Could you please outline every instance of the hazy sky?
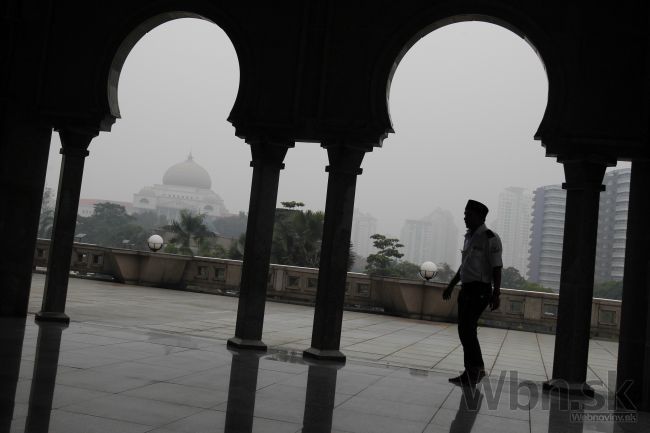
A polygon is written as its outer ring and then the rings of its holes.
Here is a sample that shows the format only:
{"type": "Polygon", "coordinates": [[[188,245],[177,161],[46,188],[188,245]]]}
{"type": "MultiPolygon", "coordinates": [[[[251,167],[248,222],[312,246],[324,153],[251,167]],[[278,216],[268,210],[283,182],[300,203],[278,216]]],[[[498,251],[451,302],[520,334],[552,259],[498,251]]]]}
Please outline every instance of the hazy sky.
{"type": "MultiPolygon", "coordinates": [[[[396,133],[385,140],[384,145],[366,156],[357,189],[356,206],[378,218],[378,231],[398,235],[404,219],[424,217],[438,207],[451,210],[462,230],[462,214],[466,198],[478,199],[495,211],[499,192],[510,185],[531,188],[564,181],[562,166],[552,158],[546,158],[540,143],[532,140],[546,107],[548,84],[542,61],[528,44],[512,32],[491,24],[473,22],[454,24],[435,31],[414,45],[397,68],[390,92],[391,115],[396,133]]],[[[208,22],[194,19],[182,19],[163,24],[142,38],[129,55],[120,76],[119,101],[122,116],[108,133],[103,133],[92,142],[86,164],[81,197],[128,201],[143,187],[160,183],[167,167],[184,160],[189,152],[211,174],[213,190],[223,198],[228,211],[248,210],[251,175],[249,146],[234,136],[234,129],[226,120],[236,96],[239,72],[234,48],[220,28],[208,22]]],[[[327,153],[316,143],[298,143],[288,153],[281,177],[278,201],[299,200],[312,209],[325,209],[327,153]]],[[[60,163],[60,141],[55,133],[52,143],[46,185],[56,188],[60,163]]]]}

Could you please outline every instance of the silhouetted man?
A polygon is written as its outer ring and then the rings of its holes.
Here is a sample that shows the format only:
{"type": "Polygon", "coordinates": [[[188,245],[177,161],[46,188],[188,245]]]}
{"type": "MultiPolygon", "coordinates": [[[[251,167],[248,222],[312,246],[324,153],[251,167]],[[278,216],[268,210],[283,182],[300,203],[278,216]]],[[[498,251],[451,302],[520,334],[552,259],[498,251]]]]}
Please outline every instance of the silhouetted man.
{"type": "Polygon", "coordinates": [[[492,310],[499,308],[499,303],[502,263],[502,245],[499,236],[485,226],[485,219],[489,209],[483,204],[470,199],[465,208],[464,219],[467,230],[464,241],[461,266],[443,293],[443,300],[449,300],[455,285],[460,281],[462,286],[458,298],[458,329],[459,337],[463,347],[465,371],[459,376],[449,379],[450,382],[463,385],[473,385],[480,381],[485,375],[484,365],[481,350],[477,336],[477,326],[480,315],[489,304],[492,310]]]}

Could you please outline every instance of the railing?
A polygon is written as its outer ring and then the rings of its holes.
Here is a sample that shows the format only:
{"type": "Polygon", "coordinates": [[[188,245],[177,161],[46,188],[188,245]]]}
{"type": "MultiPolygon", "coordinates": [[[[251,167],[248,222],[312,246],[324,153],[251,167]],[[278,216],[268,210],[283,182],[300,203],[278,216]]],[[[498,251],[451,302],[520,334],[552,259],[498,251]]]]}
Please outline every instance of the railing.
{"type": "MultiPolygon", "coordinates": [[[[238,295],[242,261],[216,258],[186,256],[102,247],[90,244],[74,243],[70,270],[80,275],[108,277],[123,283],[228,295],[238,295]]],[[[348,308],[371,311],[423,320],[455,321],[457,317],[456,302],[446,302],[441,299],[446,284],[394,278],[373,277],[360,273],[348,273],[346,285],[345,303],[348,308]]],[[[549,333],[555,332],[558,300],[558,294],[502,289],[501,306],[497,311],[487,311],[482,315],[481,323],[490,326],[549,333]]],[[[268,280],[267,297],[278,301],[313,304],[315,300],[319,269],[271,264],[268,280]]],[[[621,301],[593,298],[591,324],[591,335],[605,338],[617,338],[620,321],[621,301]]],[[[38,239],[33,266],[46,268],[50,240],[38,239]]]]}

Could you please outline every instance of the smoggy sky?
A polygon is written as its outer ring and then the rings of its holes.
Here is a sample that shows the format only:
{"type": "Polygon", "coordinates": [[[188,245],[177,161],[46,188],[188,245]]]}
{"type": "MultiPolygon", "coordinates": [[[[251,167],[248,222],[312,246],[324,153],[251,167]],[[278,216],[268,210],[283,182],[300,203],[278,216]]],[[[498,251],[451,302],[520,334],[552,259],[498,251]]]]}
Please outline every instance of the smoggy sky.
{"type": "MultiPolygon", "coordinates": [[[[527,42],[508,30],[487,23],[471,22],[449,25],[426,36],[413,46],[397,68],[390,91],[390,109],[395,131],[382,146],[366,156],[357,186],[356,207],[378,218],[378,231],[398,235],[404,219],[424,217],[438,207],[451,210],[462,230],[462,214],[466,198],[480,199],[495,212],[499,192],[510,185],[531,188],[564,181],[562,166],[552,158],[546,158],[541,144],[533,139],[546,107],[548,84],[542,62],[527,42]]],[[[185,159],[190,151],[212,177],[213,190],[222,197],[229,211],[248,210],[251,174],[249,146],[234,136],[234,129],[226,120],[235,99],[239,76],[236,54],[226,35],[215,24],[195,19],[180,19],[161,25],[142,38],[126,59],[119,82],[119,103],[122,116],[108,133],[102,133],[92,142],[86,163],[81,198],[130,201],[140,188],[161,182],[166,168],[185,159]]],[[[278,201],[302,200],[309,209],[324,209],[327,177],[324,168],[327,164],[326,151],[315,143],[298,143],[288,153],[281,176],[278,201]]],[[[60,163],[60,141],[55,133],[50,151],[47,185],[56,188],[60,163]]],[[[494,212],[487,217],[489,222],[496,216],[494,212]]]]}

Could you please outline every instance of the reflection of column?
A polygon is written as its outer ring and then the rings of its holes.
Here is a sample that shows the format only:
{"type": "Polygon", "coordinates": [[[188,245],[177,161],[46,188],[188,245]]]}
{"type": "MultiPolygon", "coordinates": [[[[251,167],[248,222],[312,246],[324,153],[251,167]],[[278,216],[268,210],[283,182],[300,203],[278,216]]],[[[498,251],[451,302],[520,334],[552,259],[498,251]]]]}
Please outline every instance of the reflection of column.
{"type": "Polygon", "coordinates": [[[0,433],[8,433],[11,429],[16,393],[22,355],[22,351],[25,329],[25,318],[3,318],[0,318],[0,327],[1,331],[0,338],[0,433]]]}
{"type": "Polygon", "coordinates": [[[562,159],[567,182],[563,186],[567,191],[559,300],[553,369],[553,378],[545,384],[545,389],[558,389],[578,394],[593,395],[593,389],[586,384],[586,379],[591,317],[600,192],[603,190],[602,182],[606,166],[606,161],[584,158],[562,159]]]}
{"type": "Polygon", "coordinates": [[[566,433],[583,433],[583,420],[578,418],[584,414],[579,401],[569,399],[565,397],[550,396],[550,408],[548,412],[548,433],[555,433],[559,432],[566,433]],[[573,419],[571,417],[579,417],[573,419]]]}
{"type": "Polygon", "coordinates": [[[63,129],[59,132],[62,145],[61,154],[63,155],[59,181],[51,244],[49,253],[47,274],[41,311],[37,314],[36,319],[41,320],[69,322],[68,316],[64,313],[67,295],[70,266],[84,166],[85,158],[88,154],[87,149],[92,139],[97,135],[97,131],[82,131],[75,129],[63,129]]]}
{"type": "Polygon", "coordinates": [[[345,361],[345,357],[339,350],[347,273],[356,184],[357,177],[362,171],[360,167],[364,156],[371,148],[337,144],[323,144],[328,153],[329,165],[326,169],[329,173],[317,289],[311,347],[304,352],[305,356],[322,359],[345,361]]]}
{"type": "Polygon", "coordinates": [[[5,204],[0,215],[0,238],[5,247],[0,250],[0,316],[26,317],[32,278],[32,267],[36,242],[52,130],[50,126],[20,122],[15,119],[0,119],[0,186],[5,204]]]}
{"type": "Polygon", "coordinates": [[[264,355],[258,352],[241,351],[237,349],[230,349],[233,356],[231,364],[230,379],[228,391],[228,397],[225,424],[225,433],[229,433],[252,432],[258,372],[259,366],[259,358],[264,355]]]}
{"type": "Polygon", "coordinates": [[[650,247],[650,231],[647,224],[650,219],[650,201],[648,197],[650,190],[650,161],[634,161],[632,165],[626,241],[624,278],[620,325],[617,378],[618,402],[624,407],[631,409],[636,408],[643,411],[650,411],[650,247]]]}
{"type": "Polygon", "coordinates": [[[228,340],[228,347],[234,347],[266,350],[266,345],[261,341],[271,252],[272,239],[280,171],[285,166],[282,162],[291,143],[276,144],[269,142],[257,142],[251,142],[253,175],[252,179],[242,272],[240,288],[235,336],[228,340]]]}
{"type": "Polygon", "coordinates": [[[450,433],[469,433],[471,432],[483,400],[483,396],[478,388],[473,387],[463,386],[462,388],[462,395],[460,399],[459,406],[455,417],[450,426],[450,433]]]}
{"type": "Polygon", "coordinates": [[[337,370],[343,366],[308,361],[309,365],[303,422],[303,432],[318,433],[327,433],[331,432],[333,411],[335,403],[335,399],[337,376],[337,370]]]}
{"type": "Polygon", "coordinates": [[[67,327],[67,323],[39,323],[39,328],[29,402],[25,433],[48,433],[50,417],[55,387],[62,333],[67,327]]]}

